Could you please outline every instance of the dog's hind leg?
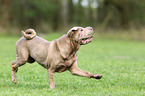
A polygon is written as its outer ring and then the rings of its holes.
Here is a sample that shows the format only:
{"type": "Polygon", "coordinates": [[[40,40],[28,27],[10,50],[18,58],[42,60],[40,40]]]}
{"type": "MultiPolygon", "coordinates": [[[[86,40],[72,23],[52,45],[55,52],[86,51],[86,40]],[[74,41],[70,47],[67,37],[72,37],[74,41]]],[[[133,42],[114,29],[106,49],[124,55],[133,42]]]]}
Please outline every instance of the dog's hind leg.
{"type": "Polygon", "coordinates": [[[16,85],[16,72],[18,71],[18,67],[16,62],[18,61],[15,60],[11,62],[12,74],[12,80],[16,85]]]}
{"type": "Polygon", "coordinates": [[[17,53],[17,59],[11,62],[12,74],[12,80],[16,85],[17,81],[16,76],[16,72],[18,71],[18,67],[22,66],[23,65],[27,62],[28,58],[29,54],[28,56],[28,51],[26,50],[19,51],[21,50],[17,51],[16,49],[17,53]]]}

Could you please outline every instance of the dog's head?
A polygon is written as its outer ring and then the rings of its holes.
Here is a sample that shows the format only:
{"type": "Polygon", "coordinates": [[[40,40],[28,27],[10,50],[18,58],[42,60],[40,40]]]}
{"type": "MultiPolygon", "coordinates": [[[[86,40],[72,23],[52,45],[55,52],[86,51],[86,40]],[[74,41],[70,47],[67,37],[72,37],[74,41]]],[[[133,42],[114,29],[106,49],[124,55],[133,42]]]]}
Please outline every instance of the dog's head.
{"type": "Polygon", "coordinates": [[[81,45],[83,45],[87,44],[92,41],[92,39],[93,35],[92,37],[93,32],[93,28],[91,27],[85,27],[87,28],[79,27],[74,27],[68,31],[68,35],[70,39],[71,37],[73,40],[81,45]]]}

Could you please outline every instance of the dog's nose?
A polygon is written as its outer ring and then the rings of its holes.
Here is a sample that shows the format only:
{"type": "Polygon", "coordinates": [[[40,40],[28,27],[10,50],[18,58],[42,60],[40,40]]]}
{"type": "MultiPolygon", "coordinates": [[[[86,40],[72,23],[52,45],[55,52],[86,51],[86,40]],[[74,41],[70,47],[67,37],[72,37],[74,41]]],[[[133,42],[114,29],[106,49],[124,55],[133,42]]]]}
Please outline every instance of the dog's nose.
{"type": "Polygon", "coordinates": [[[93,31],[93,28],[92,27],[88,27],[91,28],[89,29],[93,31]]]}
{"type": "Polygon", "coordinates": [[[91,27],[87,27],[87,28],[89,31],[89,35],[92,35],[93,33],[93,28],[91,27]]]}
{"type": "Polygon", "coordinates": [[[93,31],[93,28],[91,27],[88,27],[86,28],[90,30],[93,31]]]}

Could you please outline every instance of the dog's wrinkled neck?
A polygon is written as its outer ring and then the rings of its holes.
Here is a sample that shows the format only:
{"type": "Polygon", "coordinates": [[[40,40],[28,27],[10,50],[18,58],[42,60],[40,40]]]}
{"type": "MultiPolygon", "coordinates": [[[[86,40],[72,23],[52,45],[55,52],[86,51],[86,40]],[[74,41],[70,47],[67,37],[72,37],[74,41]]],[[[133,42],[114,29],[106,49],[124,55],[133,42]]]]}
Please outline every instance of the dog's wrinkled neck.
{"type": "Polygon", "coordinates": [[[80,48],[80,44],[73,39],[74,38],[69,38],[70,40],[70,44],[72,51],[71,49],[70,55],[68,59],[72,58],[76,53],[79,49],[80,48]]]}
{"type": "Polygon", "coordinates": [[[57,45],[59,45],[58,48],[60,52],[60,54],[61,54],[63,59],[67,60],[72,58],[76,53],[79,49],[80,48],[80,44],[76,42],[74,42],[76,41],[72,39],[74,38],[70,38],[66,35],[63,36],[58,39],[57,40],[57,45]],[[62,46],[64,47],[61,47],[62,46]]]}

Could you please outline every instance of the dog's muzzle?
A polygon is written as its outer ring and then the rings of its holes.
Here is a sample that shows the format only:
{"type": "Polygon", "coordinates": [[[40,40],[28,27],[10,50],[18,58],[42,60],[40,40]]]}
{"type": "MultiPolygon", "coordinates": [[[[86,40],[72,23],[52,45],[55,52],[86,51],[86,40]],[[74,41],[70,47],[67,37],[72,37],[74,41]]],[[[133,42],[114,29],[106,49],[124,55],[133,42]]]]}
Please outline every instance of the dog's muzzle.
{"type": "Polygon", "coordinates": [[[83,38],[80,40],[80,44],[83,45],[87,44],[93,40],[92,37],[94,36],[91,36],[87,38],[83,38]]]}

